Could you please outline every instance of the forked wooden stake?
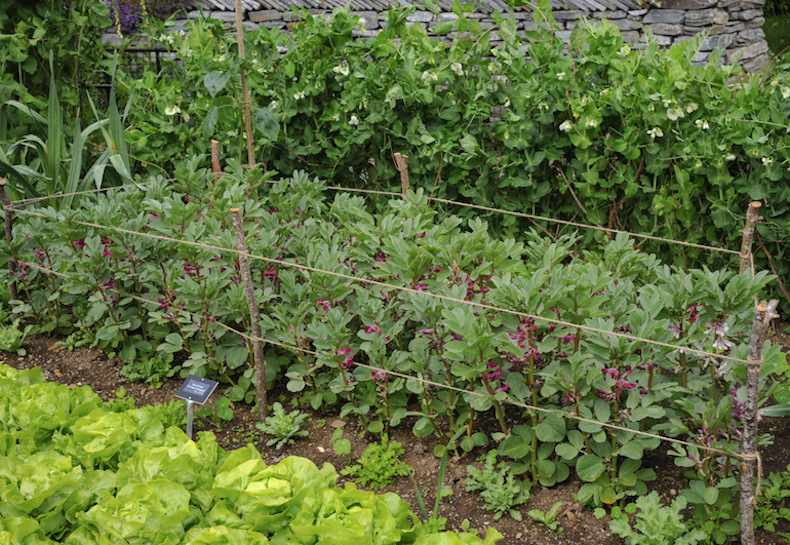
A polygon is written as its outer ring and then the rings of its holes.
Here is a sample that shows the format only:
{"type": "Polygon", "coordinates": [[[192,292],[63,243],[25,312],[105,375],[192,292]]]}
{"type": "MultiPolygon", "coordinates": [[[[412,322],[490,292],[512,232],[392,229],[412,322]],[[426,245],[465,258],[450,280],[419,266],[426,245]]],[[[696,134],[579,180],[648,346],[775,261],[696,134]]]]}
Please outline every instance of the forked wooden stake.
{"type": "Polygon", "coordinates": [[[755,460],[760,470],[759,457],[756,447],[756,442],[758,415],[757,405],[760,373],[762,361],[762,349],[769,323],[773,319],[778,300],[772,300],[768,303],[762,302],[756,306],[756,315],[753,323],[748,360],[747,381],[747,397],[744,408],[744,424],[742,454],[744,458],[741,467],[740,520],[742,545],[754,545],[754,507],[756,503],[754,492],[755,460]]]}
{"type": "Polygon", "coordinates": [[[266,383],[266,371],[263,351],[262,334],[260,324],[260,314],[253,287],[247,252],[246,239],[242,224],[240,209],[236,208],[230,208],[232,221],[235,231],[237,247],[240,253],[239,260],[241,277],[249,307],[253,341],[253,357],[255,366],[257,398],[259,416],[262,422],[268,414],[266,383]]]}
{"type": "MultiPolygon", "coordinates": [[[[11,203],[4,186],[7,182],[5,178],[0,178],[0,199],[4,207],[5,238],[9,249],[13,246],[13,235],[12,231],[13,225],[13,213],[10,208],[11,203]]],[[[16,284],[17,262],[15,257],[9,256],[9,276],[11,276],[11,280],[9,283],[9,292],[11,300],[18,300],[17,286],[16,284]]],[[[19,316],[15,311],[13,315],[14,320],[19,316]]]]}
{"type": "Polygon", "coordinates": [[[394,159],[396,168],[400,174],[402,186],[402,192],[405,196],[410,186],[409,184],[408,161],[409,157],[405,155],[398,153],[394,153],[394,159]]]}
{"type": "Polygon", "coordinates": [[[756,225],[759,218],[759,213],[762,203],[758,201],[754,201],[750,203],[747,212],[745,226],[742,232],[743,234],[742,243],[740,253],[740,260],[739,275],[742,275],[751,265],[751,258],[752,254],[751,250],[753,237],[756,225]]]}

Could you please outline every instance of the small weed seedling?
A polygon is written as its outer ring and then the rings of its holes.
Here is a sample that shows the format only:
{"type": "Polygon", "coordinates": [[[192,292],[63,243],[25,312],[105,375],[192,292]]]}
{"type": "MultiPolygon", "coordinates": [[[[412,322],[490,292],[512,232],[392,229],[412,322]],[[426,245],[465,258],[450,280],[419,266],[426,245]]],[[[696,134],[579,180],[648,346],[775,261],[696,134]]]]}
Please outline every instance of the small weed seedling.
{"type": "Polygon", "coordinates": [[[232,404],[229,398],[225,397],[215,400],[213,407],[209,405],[202,406],[197,415],[208,420],[214,424],[218,431],[221,431],[223,423],[232,420],[234,412],[231,406],[232,404]]]}
{"type": "Polygon", "coordinates": [[[351,444],[349,439],[342,439],[343,433],[342,428],[337,428],[333,433],[329,441],[333,444],[333,448],[336,454],[342,456],[350,457],[351,448],[351,444]]]}
{"type": "Polygon", "coordinates": [[[187,417],[186,410],[186,404],[184,400],[180,399],[173,399],[168,402],[159,404],[152,406],[152,411],[160,420],[164,428],[175,427],[185,429],[187,417]]]}
{"type": "Polygon", "coordinates": [[[122,386],[115,391],[115,399],[110,400],[105,403],[105,407],[111,411],[117,413],[121,413],[136,408],[135,401],[132,396],[127,396],[125,388],[122,386]]]}
{"type": "Polygon", "coordinates": [[[528,515],[535,521],[553,531],[557,539],[561,539],[564,532],[563,527],[559,525],[559,521],[557,519],[560,510],[564,504],[563,502],[557,502],[546,512],[537,509],[529,510],[528,515]]]}
{"type": "Polygon", "coordinates": [[[411,472],[411,467],[398,459],[406,452],[399,441],[388,442],[388,435],[384,433],[380,444],[372,443],[367,447],[355,465],[349,466],[342,470],[341,474],[354,477],[357,483],[364,486],[369,485],[371,489],[378,490],[392,483],[397,476],[408,476],[411,472]]]}
{"type": "Polygon", "coordinates": [[[297,410],[290,413],[286,413],[281,403],[275,402],[273,406],[273,415],[266,418],[263,423],[258,423],[257,426],[261,431],[274,437],[267,442],[267,446],[274,446],[279,450],[282,446],[295,443],[294,438],[307,436],[309,432],[300,429],[300,424],[310,416],[297,410]]]}
{"type": "Polygon", "coordinates": [[[529,497],[530,484],[526,482],[519,482],[505,462],[496,463],[498,451],[494,449],[489,451],[485,459],[485,467],[483,471],[473,466],[466,466],[469,476],[466,480],[466,491],[481,490],[479,499],[485,502],[485,508],[495,512],[494,518],[498,519],[505,513],[509,513],[512,518],[518,521],[522,521],[522,514],[514,508],[526,502],[529,497]]]}
{"type": "Polygon", "coordinates": [[[771,532],[775,531],[775,528],[781,518],[790,521],[790,508],[782,507],[777,510],[777,505],[781,503],[784,499],[790,497],[790,466],[788,466],[788,470],[783,472],[771,473],[767,479],[768,485],[764,484],[762,489],[763,495],[757,498],[757,504],[754,512],[755,528],[763,528],[771,532]]]}
{"type": "Polygon", "coordinates": [[[687,506],[686,498],[680,497],[676,498],[670,506],[662,506],[657,492],[653,491],[649,495],[638,498],[635,503],[630,503],[622,510],[618,507],[613,507],[611,514],[610,531],[624,538],[626,545],[672,545],[677,544],[694,545],[708,538],[708,534],[700,529],[689,529],[680,512],[687,506]],[[636,522],[631,526],[627,514],[636,514],[636,522]]]}
{"type": "Polygon", "coordinates": [[[165,381],[176,373],[177,369],[171,365],[173,360],[173,354],[169,353],[160,352],[150,356],[144,356],[140,359],[126,365],[122,368],[121,372],[124,376],[126,380],[132,381],[143,380],[148,383],[154,388],[158,389],[163,385],[165,381]]]}

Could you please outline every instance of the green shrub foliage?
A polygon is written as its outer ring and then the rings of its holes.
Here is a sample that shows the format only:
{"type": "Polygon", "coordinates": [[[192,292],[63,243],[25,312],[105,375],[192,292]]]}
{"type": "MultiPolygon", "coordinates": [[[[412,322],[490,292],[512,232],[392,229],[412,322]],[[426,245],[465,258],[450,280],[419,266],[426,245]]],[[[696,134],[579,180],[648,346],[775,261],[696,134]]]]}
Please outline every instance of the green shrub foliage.
{"type": "MultiPolygon", "coordinates": [[[[484,31],[455,4],[459,19],[438,29],[458,33],[450,46],[428,36],[420,25],[406,26],[407,9],[387,13],[387,27],[374,39],[354,40],[360,21],[342,9],[326,20],[306,14],[290,36],[263,29],[246,34],[247,60],[242,63],[234,56],[235,44],[217,22],[195,21],[188,37],[170,36],[162,42],[183,60],[185,68],[173,65],[174,79],[150,73],[140,80],[123,79],[134,92],[129,138],[138,156],[171,170],[175,159],[198,153],[207,158],[211,137],[220,141],[224,157],[247,158],[240,121],[238,68],[245,66],[250,74],[256,132],[256,159],[286,175],[302,167],[338,185],[386,189],[399,188],[399,176],[392,161],[392,152],[408,154],[411,184],[442,197],[689,241],[739,248],[744,212],[750,199],[765,201],[754,247],[759,268],[773,266],[781,277],[790,273],[787,239],[790,228],[790,134],[790,82],[787,64],[733,83],[741,68],[716,66],[719,57],[714,51],[707,66],[692,65],[703,36],[662,51],[651,39],[642,50],[626,46],[617,28],[605,21],[580,25],[571,36],[568,54],[552,31],[517,33],[515,19],[500,19],[497,27],[484,31]],[[492,32],[505,42],[501,47],[491,47],[492,32]]],[[[644,246],[683,266],[724,263],[694,248],[680,249],[652,242],[644,246]]],[[[516,230],[514,217],[496,218],[493,228],[516,230]]],[[[551,13],[537,9],[534,17],[551,24],[551,13]]]]}

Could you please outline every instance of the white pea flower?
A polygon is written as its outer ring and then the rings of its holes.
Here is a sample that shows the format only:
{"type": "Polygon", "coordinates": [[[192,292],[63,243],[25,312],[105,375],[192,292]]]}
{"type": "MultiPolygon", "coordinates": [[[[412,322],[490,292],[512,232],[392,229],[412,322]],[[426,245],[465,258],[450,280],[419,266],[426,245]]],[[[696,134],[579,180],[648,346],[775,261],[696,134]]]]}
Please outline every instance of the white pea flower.
{"type": "MultiPolygon", "coordinates": [[[[581,98],[581,105],[583,106],[593,101],[592,100],[589,96],[586,95],[581,98]]],[[[607,88],[602,91],[602,95],[606,93],[610,90],[607,88]]]]}
{"type": "Polygon", "coordinates": [[[511,103],[509,98],[505,100],[504,105],[503,103],[504,108],[506,108],[510,107],[511,103]]]}
{"type": "Polygon", "coordinates": [[[736,159],[736,157],[734,154],[730,154],[725,157],[726,162],[727,161],[732,161],[736,159]]]}
{"type": "Polygon", "coordinates": [[[357,126],[359,123],[360,122],[358,117],[356,115],[352,115],[348,123],[349,124],[353,126],[357,126]]]}
{"type": "Polygon", "coordinates": [[[169,106],[165,108],[165,114],[169,116],[172,116],[181,113],[181,109],[177,106],[169,106]]]}
{"type": "Polygon", "coordinates": [[[549,107],[547,103],[545,102],[541,102],[537,105],[539,110],[548,110],[549,107]]]}
{"type": "Polygon", "coordinates": [[[664,136],[663,132],[660,127],[656,127],[647,131],[647,134],[650,135],[653,140],[664,136]]]}
{"type": "Polygon", "coordinates": [[[336,113],[332,116],[332,120],[336,122],[340,120],[340,116],[339,113],[336,113]]]}
{"type": "Polygon", "coordinates": [[[662,102],[665,108],[670,108],[668,107],[672,104],[672,100],[670,99],[664,98],[663,97],[662,102]]]}
{"type": "Polygon", "coordinates": [[[781,87],[781,92],[783,99],[787,99],[790,98],[790,87],[784,86],[781,87]]]}
{"type": "Polygon", "coordinates": [[[434,72],[424,71],[421,77],[421,81],[426,84],[430,84],[431,81],[437,81],[438,77],[434,72]]]}
{"type": "Polygon", "coordinates": [[[565,120],[559,127],[560,130],[567,133],[571,131],[573,126],[571,122],[569,120],[565,120]]]}
{"type": "Polygon", "coordinates": [[[299,91],[295,93],[294,92],[293,98],[296,100],[300,100],[305,98],[305,94],[303,91],[299,91]]]}
{"type": "Polygon", "coordinates": [[[344,76],[348,76],[349,74],[349,69],[348,65],[338,65],[333,68],[333,72],[338,73],[344,76]]]}
{"type": "Polygon", "coordinates": [[[273,110],[278,108],[279,104],[279,102],[274,100],[270,102],[269,109],[273,110]]]}
{"type": "Polygon", "coordinates": [[[215,59],[219,62],[224,62],[226,58],[224,54],[220,55],[215,59]]]}
{"type": "Polygon", "coordinates": [[[618,51],[617,55],[620,57],[624,57],[630,54],[631,50],[629,46],[627,45],[623,45],[623,47],[618,51]]]}
{"type": "Polygon", "coordinates": [[[187,58],[191,58],[193,55],[193,51],[191,48],[187,48],[183,51],[183,55],[187,58]]]}
{"type": "Polygon", "coordinates": [[[565,79],[566,75],[566,73],[564,72],[558,72],[556,75],[558,79],[559,80],[561,81],[565,79]]]}
{"type": "Polygon", "coordinates": [[[460,62],[452,62],[450,66],[451,71],[455,73],[460,76],[463,76],[464,73],[462,65],[460,62]]]}
{"type": "Polygon", "coordinates": [[[709,128],[709,124],[706,120],[700,119],[699,119],[695,121],[695,125],[703,130],[708,130],[709,128]]]}
{"type": "Polygon", "coordinates": [[[691,113],[697,110],[699,107],[696,103],[692,102],[685,107],[685,109],[687,113],[691,113]]]}
{"type": "Polygon", "coordinates": [[[774,161],[772,158],[768,157],[763,157],[762,160],[762,164],[766,166],[770,166],[774,161]]]}
{"type": "Polygon", "coordinates": [[[595,119],[589,118],[588,118],[585,124],[586,127],[593,128],[597,127],[600,124],[595,119]]]}
{"type": "Polygon", "coordinates": [[[186,33],[182,28],[175,33],[180,37],[182,38],[186,37],[187,34],[186,33]]]}
{"type": "Polygon", "coordinates": [[[667,110],[667,117],[671,120],[676,120],[685,116],[683,109],[679,108],[671,108],[667,110]]]}

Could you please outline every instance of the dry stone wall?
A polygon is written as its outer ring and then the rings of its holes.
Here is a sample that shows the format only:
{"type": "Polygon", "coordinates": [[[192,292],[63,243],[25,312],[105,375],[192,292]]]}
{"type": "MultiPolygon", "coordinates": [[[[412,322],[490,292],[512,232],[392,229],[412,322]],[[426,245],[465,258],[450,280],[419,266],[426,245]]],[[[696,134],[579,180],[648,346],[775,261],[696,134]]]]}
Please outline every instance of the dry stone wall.
{"type": "MultiPolygon", "coordinates": [[[[581,19],[596,20],[606,19],[620,28],[625,41],[636,44],[645,41],[645,29],[650,29],[661,46],[667,47],[692,38],[696,33],[705,32],[709,34],[693,62],[703,65],[714,50],[723,50],[723,63],[740,63],[746,72],[757,71],[769,61],[769,52],[762,26],[765,21],[763,14],[764,0],[667,0],[650,5],[641,0],[552,0],[551,5],[554,15],[560,26],[559,37],[567,42],[571,32],[581,19]]],[[[243,0],[245,26],[250,29],[259,27],[278,28],[286,31],[300,18],[291,11],[291,6],[308,9],[313,14],[329,13],[333,8],[346,6],[346,0],[243,0]]],[[[351,7],[365,26],[357,33],[364,37],[374,37],[379,33],[384,23],[383,12],[392,6],[386,0],[350,0],[351,7]]],[[[224,21],[230,31],[235,27],[234,0],[188,0],[188,18],[208,17],[224,21]]],[[[484,29],[494,27],[493,11],[508,14],[510,9],[504,0],[476,0],[477,10],[468,17],[479,20],[484,29]]],[[[418,10],[409,16],[410,23],[422,25],[430,32],[438,20],[432,12],[418,10]]],[[[534,30],[531,14],[526,8],[519,8],[515,11],[519,32],[534,30]]],[[[452,0],[440,0],[439,25],[457,18],[451,11],[452,0]]],[[[177,27],[183,27],[187,20],[177,22],[177,27]]],[[[403,0],[393,0],[404,5],[411,5],[403,0]]],[[[491,43],[498,42],[494,32],[491,43]]],[[[456,36],[452,32],[447,38],[452,39],[456,36]]]]}

